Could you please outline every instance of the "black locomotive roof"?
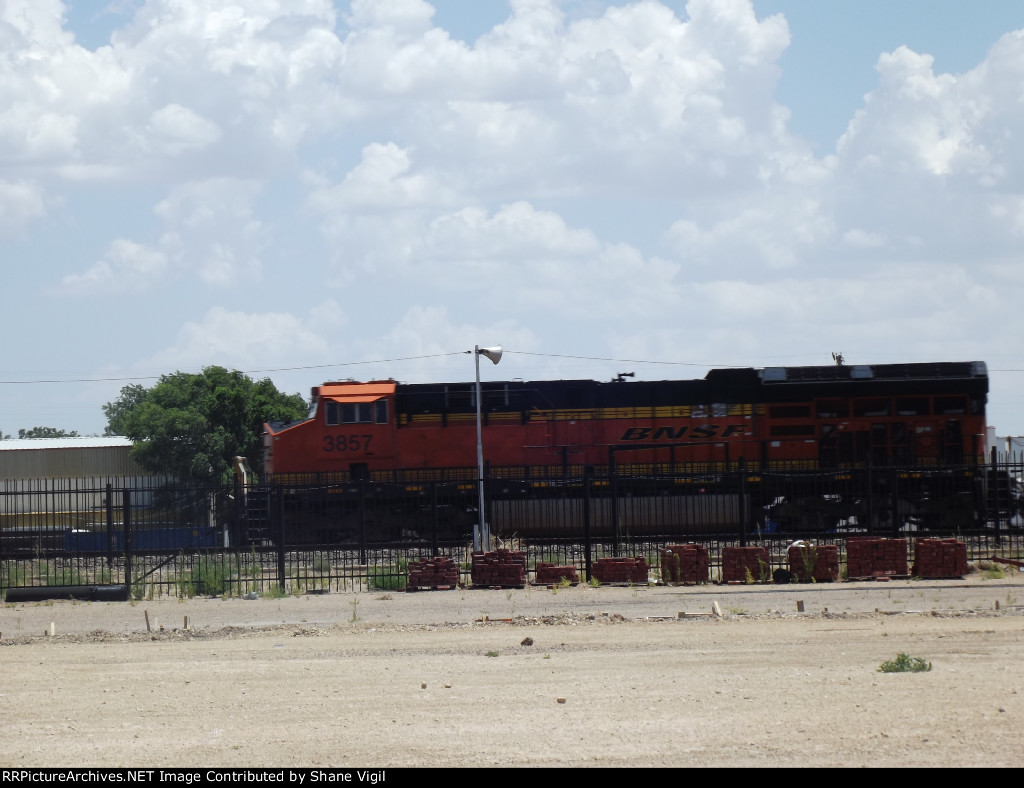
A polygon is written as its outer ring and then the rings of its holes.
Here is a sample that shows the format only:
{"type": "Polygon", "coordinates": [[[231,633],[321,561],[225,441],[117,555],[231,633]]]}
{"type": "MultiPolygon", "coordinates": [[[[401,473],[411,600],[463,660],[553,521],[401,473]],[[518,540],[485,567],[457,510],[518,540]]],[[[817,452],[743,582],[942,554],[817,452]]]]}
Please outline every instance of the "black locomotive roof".
{"type": "MultiPolygon", "coordinates": [[[[598,382],[593,380],[485,381],[482,385],[484,410],[539,410],[661,406],[691,404],[779,402],[835,397],[965,394],[983,398],[988,392],[987,370],[983,361],[870,365],[745,368],[722,368],[710,370],[702,379],[682,380],[598,382]]],[[[476,384],[469,382],[424,384],[398,384],[396,392],[396,408],[403,413],[426,413],[475,409],[472,392],[476,384]]]]}
{"type": "Polygon", "coordinates": [[[760,371],[765,384],[800,382],[829,381],[884,380],[892,381],[917,379],[923,380],[987,378],[987,368],[983,361],[967,362],[946,362],[867,365],[834,365],[795,367],[770,367],[760,371]]]}

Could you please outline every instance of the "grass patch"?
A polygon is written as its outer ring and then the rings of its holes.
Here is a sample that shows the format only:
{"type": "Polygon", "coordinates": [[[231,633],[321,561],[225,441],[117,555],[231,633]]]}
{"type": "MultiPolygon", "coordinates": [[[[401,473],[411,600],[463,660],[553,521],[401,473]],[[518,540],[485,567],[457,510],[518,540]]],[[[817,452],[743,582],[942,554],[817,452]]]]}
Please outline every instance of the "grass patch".
{"type": "Polygon", "coordinates": [[[401,589],[407,587],[408,577],[408,562],[401,559],[397,564],[392,564],[380,566],[375,565],[368,567],[368,585],[371,590],[381,590],[385,591],[401,589]]]}
{"type": "Polygon", "coordinates": [[[904,653],[899,653],[895,659],[885,661],[879,667],[877,671],[887,673],[912,672],[926,672],[931,671],[932,667],[931,663],[919,657],[912,657],[904,653]]]}
{"type": "Polygon", "coordinates": [[[178,576],[178,583],[179,595],[188,597],[203,596],[220,596],[227,593],[232,577],[232,573],[224,561],[217,560],[212,556],[203,555],[195,562],[187,572],[180,572],[178,576]]]}
{"type": "Polygon", "coordinates": [[[982,562],[979,567],[982,571],[982,577],[986,580],[1001,580],[1006,578],[1006,572],[1003,565],[995,562],[982,562]]]}
{"type": "Polygon", "coordinates": [[[25,585],[27,574],[24,566],[8,563],[0,566],[0,591],[4,591],[9,588],[16,587],[20,587],[25,585]]]}
{"type": "Polygon", "coordinates": [[[58,568],[51,574],[45,576],[46,586],[70,586],[87,585],[86,580],[79,570],[71,568],[58,568]]]}

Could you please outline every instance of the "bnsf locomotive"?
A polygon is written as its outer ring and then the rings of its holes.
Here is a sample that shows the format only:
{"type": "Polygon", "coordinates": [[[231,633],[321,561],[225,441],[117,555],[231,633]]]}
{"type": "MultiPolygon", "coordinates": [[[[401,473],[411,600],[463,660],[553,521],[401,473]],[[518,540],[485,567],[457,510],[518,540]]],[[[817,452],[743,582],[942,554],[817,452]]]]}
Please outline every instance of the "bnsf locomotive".
{"type": "MultiPolygon", "coordinates": [[[[949,363],[714,369],[702,380],[638,382],[554,381],[482,382],[483,448],[489,465],[527,469],[568,470],[570,466],[604,466],[615,452],[627,452],[629,463],[724,462],[741,459],[764,466],[797,461],[824,467],[875,464],[950,465],[983,461],[988,378],[984,362],[949,363]]],[[[313,389],[309,418],[298,422],[266,424],[264,470],[267,475],[341,473],[355,480],[397,470],[473,468],[476,456],[475,385],[471,383],[416,384],[376,381],[326,383],[313,389]]]]}
{"type": "MultiPolygon", "coordinates": [[[[774,472],[903,467],[934,469],[984,466],[988,377],[984,362],[931,363],[713,369],[703,379],[672,381],[581,380],[484,382],[481,386],[482,442],[490,479],[550,479],[622,473],[658,478],[682,469],[701,469],[707,476],[741,467],[753,474],[742,498],[708,484],[703,493],[722,492],[724,520],[755,516],[780,497],[767,487],[759,493],[756,483],[774,472]]],[[[476,479],[476,387],[474,383],[405,384],[390,381],[330,382],[313,388],[309,417],[298,422],[265,424],[264,481],[279,485],[343,484],[361,482],[399,483],[476,479]]],[[[703,518],[685,500],[667,517],[689,521],[703,518]]],[[[528,532],[547,516],[535,510],[531,520],[508,524],[511,531],[528,532]]],[[[502,507],[502,496],[496,493],[494,506],[502,507]]],[[[500,522],[503,510],[491,514],[500,522]]]]}

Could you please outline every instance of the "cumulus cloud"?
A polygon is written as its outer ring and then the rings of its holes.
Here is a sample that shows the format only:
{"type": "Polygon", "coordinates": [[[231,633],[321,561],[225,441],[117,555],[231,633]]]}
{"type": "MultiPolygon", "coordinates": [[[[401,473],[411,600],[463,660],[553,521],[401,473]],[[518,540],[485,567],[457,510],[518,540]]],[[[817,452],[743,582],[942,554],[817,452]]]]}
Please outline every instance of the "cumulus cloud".
{"type": "Polygon", "coordinates": [[[46,206],[42,189],[39,184],[26,181],[12,181],[0,180],[0,238],[19,234],[28,229],[31,223],[45,214],[46,206]]]}
{"type": "MultiPolygon", "coordinates": [[[[955,75],[939,72],[931,55],[904,47],[874,57],[878,77],[829,156],[820,156],[793,131],[776,91],[791,35],[784,16],[758,17],[750,0],[690,0],[683,9],[652,0],[570,4],[547,0],[513,0],[499,22],[468,43],[438,27],[433,6],[424,0],[237,0],[146,0],[97,48],[82,47],[62,20],[66,7],[57,0],[10,0],[0,5],[0,238],[55,261],[29,270],[29,292],[91,293],[80,305],[133,293],[132,303],[174,347],[145,361],[170,366],[227,362],[259,369],[262,359],[301,356],[304,363],[438,353],[480,340],[596,357],[685,356],[721,363],[780,363],[821,360],[834,348],[866,361],[1016,352],[1009,339],[1021,330],[1020,240],[1024,233],[1024,122],[1019,95],[1024,75],[1024,32],[1007,32],[975,67],[955,75]],[[994,314],[1005,320],[997,346],[981,325],[994,314]]],[[[441,356],[395,374],[462,373],[465,359],[441,356]]],[[[529,370],[561,376],[566,369],[540,359],[529,370]]]]}
{"type": "Polygon", "coordinates": [[[125,239],[116,239],[109,247],[103,257],[81,274],[71,274],[62,278],[60,290],[67,294],[85,296],[94,296],[99,294],[116,295],[128,292],[144,290],[153,287],[166,271],[168,264],[167,255],[159,250],[125,239]]]}
{"type": "Polygon", "coordinates": [[[264,244],[266,231],[263,223],[253,216],[253,202],[261,191],[258,182],[227,179],[213,179],[176,186],[167,197],[155,206],[155,213],[165,223],[165,230],[159,242],[170,252],[183,270],[195,270],[203,281],[212,285],[231,285],[243,280],[258,281],[262,274],[262,263],[259,255],[264,244]]]}
{"type": "Polygon", "coordinates": [[[251,313],[216,307],[209,309],[199,321],[187,321],[181,328],[173,345],[147,360],[145,366],[158,369],[195,369],[211,364],[246,370],[258,370],[285,364],[297,365],[306,359],[321,358],[330,353],[331,345],[327,338],[311,327],[321,321],[324,310],[335,310],[338,306],[328,301],[318,306],[313,316],[305,318],[280,312],[251,313]]]}

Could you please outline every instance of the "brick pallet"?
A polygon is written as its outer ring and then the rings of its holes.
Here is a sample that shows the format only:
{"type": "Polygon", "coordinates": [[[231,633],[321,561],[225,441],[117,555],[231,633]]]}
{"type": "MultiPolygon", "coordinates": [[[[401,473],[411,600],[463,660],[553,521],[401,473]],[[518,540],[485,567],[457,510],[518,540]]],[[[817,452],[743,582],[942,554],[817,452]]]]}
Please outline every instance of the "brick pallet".
{"type": "Polygon", "coordinates": [[[649,570],[645,557],[640,556],[633,558],[600,558],[593,564],[591,572],[594,579],[601,583],[630,583],[647,585],[649,581],[649,570]]]}
{"type": "Polygon", "coordinates": [[[789,547],[788,554],[790,571],[794,579],[803,582],[833,582],[839,579],[839,562],[838,545],[806,545],[802,546],[794,544],[789,547]]]}
{"type": "Polygon", "coordinates": [[[507,587],[521,588],[525,586],[526,580],[526,552],[501,549],[493,552],[483,553],[473,553],[472,560],[471,578],[474,587],[507,587]]]}
{"type": "Polygon", "coordinates": [[[762,547],[723,547],[722,552],[722,581],[728,583],[747,582],[748,578],[756,582],[769,579],[771,563],[770,555],[767,549],[762,547]]]}
{"type": "Polygon", "coordinates": [[[579,584],[579,578],[575,567],[568,565],[559,565],[549,562],[537,562],[535,573],[535,582],[540,585],[556,585],[562,583],[563,579],[574,585],[579,584]]]}
{"type": "Polygon", "coordinates": [[[860,537],[850,537],[847,541],[847,575],[849,579],[872,579],[878,577],[908,577],[907,539],[860,537]]]}
{"type": "Polygon", "coordinates": [[[951,579],[964,577],[968,572],[966,544],[955,539],[931,539],[923,538],[915,540],[915,561],[912,569],[914,576],[930,579],[951,579]]]}
{"type": "Polygon", "coordinates": [[[407,590],[412,591],[426,589],[434,590],[453,589],[458,586],[459,576],[459,568],[451,558],[441,556],[409,562],[407,590]]]}
{"type": "Polygon", "coordinates": [[[697,583],[708,583],[710,576],[710,561],[707,549],[700,545],[689,544],[668,546],[660,551],[661,582],[669,584],[674,583],[692,584],[697,583]]]}

